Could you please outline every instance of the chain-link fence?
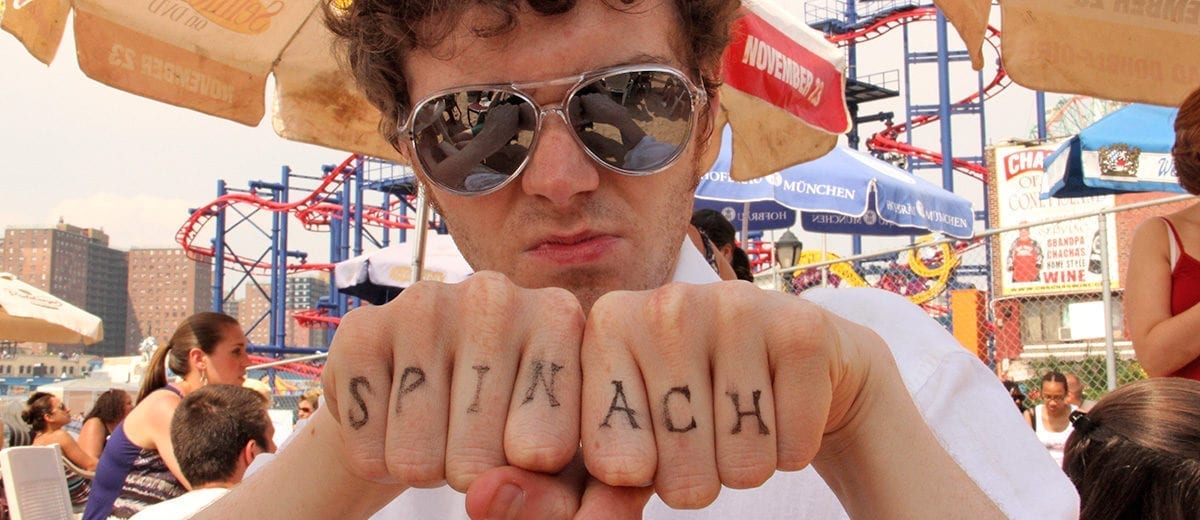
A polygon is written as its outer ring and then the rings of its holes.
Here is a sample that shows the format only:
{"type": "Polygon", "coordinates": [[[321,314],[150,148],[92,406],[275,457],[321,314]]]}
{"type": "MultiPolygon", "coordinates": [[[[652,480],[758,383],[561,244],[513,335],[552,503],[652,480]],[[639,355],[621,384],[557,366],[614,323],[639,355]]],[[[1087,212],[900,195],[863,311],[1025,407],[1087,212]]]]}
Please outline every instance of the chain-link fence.
{"type": "Polygon", "coordinates": [[[960,343],[994,369],[999,378],[1017,383],[1031,405],[1041,403],[1040,382],[1049,370],[1074,375],[1082,382],[1084,400],[1095,401],[1117,385],[1147,377],[1136,359],[1123,320],[1122,295],[1129,248],[1136,225],[1147,218],[1170,213],[1194,202],[1193,198],[1140,194],[1116,196],[1117,205],[1094,213],[990,230],[969,241],[942,240],[920,241],[907,248],[842,258],[820,251],[804,251],[791,273],[760,275],[760,280],[778,280],[784,290],[797,293],[816,286],[871,286],[904,295],[922,307],[956,336],[960,343]],[[1107,283],[1110,298],[1103,296],[1107,283]]]}

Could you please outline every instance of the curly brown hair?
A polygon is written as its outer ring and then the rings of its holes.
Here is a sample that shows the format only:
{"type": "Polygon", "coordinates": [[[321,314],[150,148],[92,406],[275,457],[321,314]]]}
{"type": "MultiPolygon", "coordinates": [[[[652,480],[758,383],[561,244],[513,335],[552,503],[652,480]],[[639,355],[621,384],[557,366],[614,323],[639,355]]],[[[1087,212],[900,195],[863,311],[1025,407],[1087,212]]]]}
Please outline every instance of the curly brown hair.
{"type": "Polygon", "coordinates": [[[1189,193],[1195,195],[1200,195],[1200,87],[1189,95],[1181,105],[1176,118],[1174,127],[1176,138],[1172,151],[1172,155],[1180,185],[1189,193]]]}
{"type": "MultiPolygon", "coordinates": [[[[409,94],[403,67],[405,55],[413,50],[434,48],[450,33],[459,21],[458,15],[469,7],[477,5],[493,10],[498,16],[486,18],[496,22],[471,28],[480,38],[504,34],[516,27],[518,12],[526,5],[540,16],[552,16],[568,12],[576,6],[577,0],[414,0],[399,2],[392,0],[355,0],[343,8],[343,2],[324,3],[326,24],[336,37],[338,50],[349,65],[357,83],[371,103],[381,111],[380,130],[386,140],[398,149],[398,125],[409,109],[409,94]]],[[[701,83],[711,97],[719,86],[719,59],[729,40],[729,30],[740,4],[739,0],[674,0],[688,54],[685,66],[702,71],[701,83]]],[[[616,10],[633,10],[644,0],[603,0],[616,10]]]]}

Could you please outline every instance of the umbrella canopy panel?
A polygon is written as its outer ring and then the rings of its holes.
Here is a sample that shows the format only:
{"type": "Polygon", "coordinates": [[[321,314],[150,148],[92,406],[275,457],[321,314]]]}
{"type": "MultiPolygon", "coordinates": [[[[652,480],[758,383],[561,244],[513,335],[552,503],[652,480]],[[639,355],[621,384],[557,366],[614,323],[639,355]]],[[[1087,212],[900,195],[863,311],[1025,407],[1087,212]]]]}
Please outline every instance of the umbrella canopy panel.
{"type": "MultiPolygon", "coordinates": [[[[380,305],[390,300],[411,284],[414,240],[410,240],[337,263],[334,268],[334,283],[340,292],[380,305]]],[[[473,271],[461,254],[450,235],[427,234],[426,239],[425,253],[422,279],[451,283],[455,283],[465,280],[473,271]]]]}
{"type": "Polygon", "coordinates": [[[378,111],[358,92],[349,75],[343,73],[332,51],[332,37],[323,24],[319,0],[295,0],[268,2],[174,2],[158,0],[64,0],[36,1],[4,0],[12,3],[0,19],[0,27],[16,36],[37,59],[49,64],[56,54],[70,10],[75,9],[74,33],[80,69],[94,80],[131,93],[246,124],[255,126],[264,118],[266,78],[273,73],[278,93],[274,122],[277,133],[288,139],[369,154],[397,161],[402,160],[377,132],[378,111]]]}
{"type": "Polygon", "coordinates": [[[72,344],[71,343],[91,344],[103,340],[103,331],[101,319],[59,298],[21,281],[10,273],[0,273],[0,340],[72,344]]]}
{"type": "Polygon", "coordinates": [[[1049,187],[1041,195],[1041,199],[1079,197],[1132,192],[1156,191],[1186,193],[1179,184],[1170,152],[1175,140],[1173,128],[1177,109],[1149,105],[1133,104],[1111,113],[1069,139],[1045,159],[1043,186],[1049,187]]]}
{"type": "MultiPolygon", "coordinates": [[[[36,58],[48,64],[55,57],[71,11],[75,13],[73,28],[80,68],[94,80],[138,95],[254,126],[264,117],[266,77],[274,75],[276,90],[273,123],[277,134],[289,139],[405,162],[378,133],[379,112],[367,102],[333,54],[333,37],[324,26],[321,5],[331,0],[220,1],[106,0],[0,0],[0,27],[17,37],[36,58]]],[[[790,0],[743,0],[743,17],[737,21],[722,65],[724,80],[717,125],[731,124],[739,137],[735,176],[751,179],[824,154],[850,126],[844,96],[845,59],[840,50],[802,22],[790,0]]]]}
{"type": "MultiPolygon", "coordinates": [[[[718,159],[712,170],[702,178],[695,195],[699,199],[734,202],[773,201],[802,212],[802,220],[808,220],[807,212],[860,219],[855,228],[842,228],[849,232],[871,235],[917,234],[925,231],[938,232],[961,238],[972,237],[973,210],[969,201],[890,164],[844,146],[835,147],[833,151],[815,160],[789,168],[762,178],[746,182],[734,181],[727,171],[728,146],[722,146],[718,159]]],[[[853,224],[845,219],[829,218],[830,224],[846,225],[853,224]]]]}
{"type": "MultiPolygon", "coordinates": [[[[1200,63],[1194,58],[1200,54],[1200,11],[1194,2],[1071,0],[1005,0],[999,3],[1002,20],[1001,54],[1004,68],[1016,83],[1032,89],[1086,95],[1108,99],[1175,106],[1200,84],[1200,63]]],[[[981,50],[993,0],[934,0],[965,41],[976,70],[985,65],[981,50]]]]}

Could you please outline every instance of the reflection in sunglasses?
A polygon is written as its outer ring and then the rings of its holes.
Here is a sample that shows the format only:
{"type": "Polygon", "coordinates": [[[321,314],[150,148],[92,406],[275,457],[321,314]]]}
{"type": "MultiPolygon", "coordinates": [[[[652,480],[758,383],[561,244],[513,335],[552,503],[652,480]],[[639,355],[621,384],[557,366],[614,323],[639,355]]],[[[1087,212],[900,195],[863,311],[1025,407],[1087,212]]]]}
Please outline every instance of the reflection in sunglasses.
{"type": "Polygon", "coordinates": [[[443,189],[463,195],[478,195],[495,191],[512,180],[525,167],[546,112],[555,112],[566,121],[589,156],[624,175],[647,175],[666,169],[680,154],[690,137],[694,121],[694,107],[705,100],[704,93],[679,71],[663,66],[624,66],[579,76],[544,82],[459,89],[439,92],[417,104],[405,127],[422,168],[430,180],[443,189]],[[538,106],[523,90],[563,84],[576,81],[559,105],[538,106]]]}

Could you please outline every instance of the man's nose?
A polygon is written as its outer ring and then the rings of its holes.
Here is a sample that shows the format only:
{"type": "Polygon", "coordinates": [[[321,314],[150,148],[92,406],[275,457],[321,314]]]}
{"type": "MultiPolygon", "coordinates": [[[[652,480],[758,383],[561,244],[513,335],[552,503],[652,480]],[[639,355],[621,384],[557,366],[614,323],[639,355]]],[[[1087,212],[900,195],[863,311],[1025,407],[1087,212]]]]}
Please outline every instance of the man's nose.
{"type": "Polygon", "coordinates": [[[544,197],[556,206],[568,206],[576,194],[593,191],[598,188],[600,174],[598,164],[589,158],[575,137],[564,113],[557,108],[545,112],[540,135],[522,177],[522,188],[527,194],[544,197]]]}

